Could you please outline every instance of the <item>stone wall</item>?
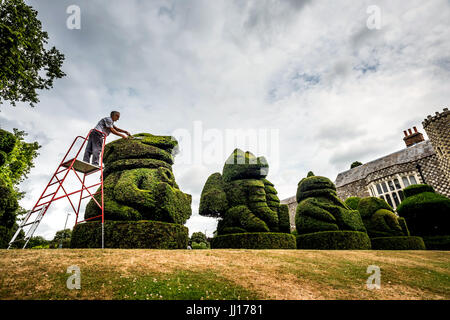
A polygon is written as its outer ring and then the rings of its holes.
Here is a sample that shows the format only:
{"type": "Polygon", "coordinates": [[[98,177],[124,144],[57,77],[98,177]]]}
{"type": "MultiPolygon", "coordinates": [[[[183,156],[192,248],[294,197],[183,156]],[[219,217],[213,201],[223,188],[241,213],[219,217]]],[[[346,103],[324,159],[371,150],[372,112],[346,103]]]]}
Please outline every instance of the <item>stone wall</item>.
{"type": "Polygon", "coordinates": [[[344,200],[351,196],[365,197],[370,196],[368,189],[369,184],[372,182],[384,179],[388,180],[391,177],[397,174],[405,174],[416,173],[419,179],[418,183],[426,183],[431,185],[439,193],[450,198],[450,181],[445,175],[437,158],[436,154],[434,154],[415,161],[391,166],[375,172],[368,174],[366,178],[338,187],[337,188],[338,197],[344,200]],[[425,181],[424,182],[417,168],[417,164],[419,164],[425,181]]]}
{"type": "Polygon", "coordinates": [[[449,181],[450,179],[450,111],[445,107],[442,113],[436,112],[436,116],[429,116],[422,123],[425,130],[428,136],[431,141],[436,153],[443,172],[446,176],[449,181]]]}

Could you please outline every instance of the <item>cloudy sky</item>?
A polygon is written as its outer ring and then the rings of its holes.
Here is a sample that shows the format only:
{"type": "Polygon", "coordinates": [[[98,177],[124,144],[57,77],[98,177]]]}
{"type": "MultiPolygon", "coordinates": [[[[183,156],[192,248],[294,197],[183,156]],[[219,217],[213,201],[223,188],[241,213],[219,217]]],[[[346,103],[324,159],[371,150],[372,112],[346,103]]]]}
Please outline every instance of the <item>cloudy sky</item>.
{"type": "MultiPolygon", "coordinates": [[[[230,0],[124,1],[26,0],[39,12],[38,16],[49,35],[49,45],[57,47],[66,56],[63,69],[67,76],[56,81],[53,89],[40,93],[40,102],[34,109],[23,103],[14,108],[6,102],[0,107],[0,124],[5,129],[19,128],[29,133],[28,140],[40,142],[42,148],[29,177],[19,188],[27,193],[20,205],[29,209],[39,196],[74,137],[87,134],[97,121],[114,109],[121,111],[121,118],[116,125],[133,133],[146,132],[159,135],[176,135],[182,152],[175,158],[174,173],[181,190],[192,195],[192,217],[186,224],[192,232],[205,230],[210,237],[218,222],[198,215],[198,205],[203,184],[211,173],[221,172],[225,159],[236,146],[267,157],[270,167],[268,178],[275,184],[281,200],[294,195],[298,182],[310,170],[334,180],[339,172],[346,170],[354,160],[366,162],[403,148],[403,130],[415,126],[423,132],[421,122],[425,117],[448,106],[450,95],[450,4],[448,0],[414,1],[384,1],[230,0]],[[66,20],[73,21],[67,7],[77,4],[81,14],[81,29],[68,29],[66,20]]],[[[36,233],[50,239],[63,227],[69,205],[61,200],[52,206],[36,233]]],[[[68,223],[71,228],[74,222],[73,214],[68,223]]]]}

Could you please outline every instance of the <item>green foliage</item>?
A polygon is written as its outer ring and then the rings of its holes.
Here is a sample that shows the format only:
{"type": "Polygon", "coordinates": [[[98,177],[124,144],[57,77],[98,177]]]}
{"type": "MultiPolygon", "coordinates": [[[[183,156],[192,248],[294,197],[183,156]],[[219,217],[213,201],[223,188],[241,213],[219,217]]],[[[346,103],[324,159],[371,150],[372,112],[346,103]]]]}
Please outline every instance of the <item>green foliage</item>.
{"type": "Polygon", "coordinates": [[[282,233],[260,232],[256,233],[243,233],[223,235],[214,237],[211,243],[211,247],[216,249],[223,248],[230,248],[261,249],[296,249],[296,240],[294,236],[290,234],[282,233]]]}
{"type": "Polygon", "coordinates": [[[33,10],[31,6],[26,5],[23,0],[7,0],[0,3],[0,105],[3,100],[9,100],[14,107],[18,101],[29,102],[31,106],[39,102],[38,95],[36,90],[49,89],[53,87],[53,82],[55,78],[61,78],[66,75],[61,69],[65,57],[54,47],[48,50],[43,47],[48,43],[48,36],[47,32],[43,31],[41,22],[37,18],[37,11],[33,10]]]}
{"type": "Polygon", "coordinates": [[[362,165],[362,163],[358,161],[356,161],[351,164],[351,169],[353,169],[354,168],[362,165]]]}
{"type": "Polygon", "coordinates": [[[371,238],[372,249],[377,250],[425,250],[426,248],[423,240],[421,237],[401,236],[395,237],[389,237],[371,238]]]}
{"type": "Polygon", "coordinates": [[[29,143],[25,142],[24,139],[27,135],[24,131],[20,131],[16,129],[13,129],[13,133],[0,129],[0,149],[3,153],[4,164],[0,166],[0,180],[2,180],[9,186],[13,187],[17,185],[25,179],[33,166],[33,161],[38,155],[37,151],[40,147],[37,142],[29,143]],[[12,144],[14,140],[14,145],[12,144]]]}
{"type": "MultiPolygon", "coordinates": [[[[188,229],[182,225],[167,223],[156,221],[147,221],[105,221],[104,229],[105,235],[105,248],[136,248],[159,249],[185,249],[188,244],[188,229]]],[[[88,222],[76,225],[73,230],[70,244],[71,248],[101,248],[101,222],[94,222],[88,222]]]]}
{"type": "Polygon", "coordinates": [[[425,236],[429,236],[450,235],[450,199],[441,195],[430,191],[430,187],[423,185],[413,185],[404,189],[404,193],[406,197],[398,207],[397,209],[397,213],[406,220],[409,229],[412,235],[425,236]]]}
{"type": "Polygon", "coordinates": [[[201,194],[200,203],[199,214],[203,216],[212,217],[220,217],[224,215],[228,208],[227,196],[224,190],[224,183],[221,174],[217,172],[209,176],[204,186],[201,194]]]}
{"type": "Polygon", "coordinates": [[[192,249],[208,249],[210,248],[209,243],[201,242],[192,242],[192,246],[191,244],[192,249]]]}
{"type": "Polygon", "coordinates": [[[365,232],[351,231],[324,231],[307,234],[304,234],[297,236],[297,249],[308,249],[331,250],[367,250],[371,248],[371,243],[369,237],[365,232]]]}
{"type": "Polygon", "coordinates": [[[23,210],[19,206],[18,201],[23,195],[16,187],[19,183],[25,179],[30,170],[33,166],[33,159],[38,155],[36,150],[40,147],[36,142],[32,143],[28,143],[24,142],[25,132],[14,129],[13,133],[0,129],[0,226],[2,229],[0,232],[0,247],[5,248],[13,235],[13,228],[16,224],[17,216],[21,214],[23,210]]]}
{"type": "Polygon", "coordinates": [[[289,215],[287,206],[281,205],[275,187],[269,180],[265,179],[268,171],[268,164],[264,157],[256,157],[251,153],[236,148],[225,163],[222,174],[216,173],[210,175],[202,191],[199,211],[200,215],[220,218],[217,228],[218,235],[254,232],[290,232],[289,215]]]}
{"type": "Polygon", "coordinates": [[[323,231],[335,231],[339,230],[366,231],[358,211],[352,210],[343,203],[336,195],[336,189],[334,185],[328,178],[317,176],[312,176],[301,180],[298,186],[297,193],[297,201],[299,201],[296,211],[296,215],[295,219],[296,225],[296,229],[299,234],[304,234],[323,231]]]}
{"type": "MultiPolygon", "coordinates": [[[[119,139],[107,144],[105,148],[105,171],[104,188],[105,220],[124,221],[151,220],[172,223],[184,224],[191,214],[191,196],[180,191],[172,171],[171,165],[173,161],[172,154],[178,143],[172,136],[157,136],[144,133],[134,135],[142,138],[142,140],[134,139],[119,139]]],[[[86,207],[85,218],[91,218],[101,214],[99,207],[92,199],[86,207]]],[[[95,198],[100,203],[101,196],[99,193],[95,198]]]]}
{"type": "Polygon", "coordinates": [[[281,204],[278,211],[279,229],[280,232],[286,233],[290,233],[290,225],[289,212],[288,205],[284,204],[281,204]]]}
{"type": "Polygon", "coordinates": [[[255,179],[264,178],[268,173],[268,165],[267,160],[263,157],[256,157],[249,151],[245,152],[239,149],[235,149],[228,159],[227,159],[223,168],[222,176],[224,181],[227,182],[234,180],[243,179],[255,179]]]}
{"type": "Polygon", "coordinates": [[[450,235],[446,235],[442,236],[424,236],[423,239],[428,250],[450,250],[450,235]]]}
{"type": "Polygon", "coordinates": [[[402,236],[410,235],[405,221],[397,217],[390,206],[382,199],[374,197],[367,197],[360,200],[357,208],[360,213],[370,238],[402,236]]]}
{"type": "Polygon", "coordinates": [[[40,249],[49,248],[49,244],[51,243],[41,236],[33,236],[33,238],[32,236],[28,242],[27,247],[27,248],[36,249],[40,249]]]}
{"type": "Polygon", "coordinates": [[[380,209],[384,209],[392,212],[393,210],[385,200],[379,198],[373,197],[367,197],[360,200],[357,209],[360,213],[361,216],[363,220],[366,219],[370,218],[376,211],[380,209]]]}
{"type": "Polygon", "coordinates": [[[208,242],[205,234],[201,232],[194,232],[191,236],[190,241],[198,243],[204,243],[206,244],[208,242]]]}
{"type": "Polygon", "coordinates": [[[429,192],[434,193],[435,191],[432,186],[425,184],[413,184],[415,185],[411,185],[404,189],[403,190],[403,191],[405,198],[414,196],[415,195],[426,192],[429,192]]]}
{"type": "Polygon", "coordinates": [[[345,204],[350,208],[354,210],[357,210],[359,203],[361,199],[362,198],[356,197],[350,197],[345,200],[345,204]]]}
{"type": "Polygon", "coordinates": [[[312,177],[316,175],[311,171],[310,170],[307,174],[307,177],[312,177]]]}

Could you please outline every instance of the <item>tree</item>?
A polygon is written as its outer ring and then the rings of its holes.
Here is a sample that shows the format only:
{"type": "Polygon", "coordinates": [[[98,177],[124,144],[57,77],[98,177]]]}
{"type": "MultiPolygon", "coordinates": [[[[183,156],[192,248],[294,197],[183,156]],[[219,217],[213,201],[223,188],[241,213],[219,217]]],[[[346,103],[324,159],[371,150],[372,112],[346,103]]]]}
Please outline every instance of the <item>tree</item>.
{"type": "Polygon", "coordinates": [[[358,162],[360,161],[356,161],[351,164],[351,169],[352,169],[356,167],[360,166],[364,163],[358,162]]]}
{"type": "Polygon", "coordinates": [[[37,11],[33,10],[31,6],[26,5],[22,0],[3,0],[0,4],[0,104],[3,104],[2,100],[9,100],[14,107],[18,101],[25,102],[29,102],[32,107],[39,102],[38,95],[36,90],[49,89],[53,87],[53,82],[55,78],[61,78],[66,75],[61,69],[65,56],[54,47],[48,50],[44,49],[44,44],[48,43],[48,36],[47,32],[43,31],[41,22],[37,18],[37,11]]]}
{"type": "MultiPolygon", "coordinates": [[[[14,134],[5,130],[0,129],[0,224],[0,247],[6,247],[13,234],[18,228],[16,221],[18,216],[26,212],[19,206],[18,201],[24,194],[19,191],[16,186],[26,177],[33,165],[33,159],[38,155],[37,150],[40,146],[36,142],[28,143],[24,141],[25,132],[14,129],[14,134]]],[[[18,238],[23,237],[22,232],[18,238]]]]}
{"type": "Polygon", "coordinates": [[[66,229],[58,231],[57,231],[53,239],[50,243],[50,247],[53,248],[58,248],[60,243],[62,242],[62,246],[63,248],[67,248],[70,246],[70,242],[72,233],[71,229],[66,229]]]}
{"type": "Polygon", "coordinates": [[[205,234],[201,232],[194,232],[192,235],[190,240],[193,242],[199,243],[203,242],[203,243],[207,244],[207,238],[205,234]]]}

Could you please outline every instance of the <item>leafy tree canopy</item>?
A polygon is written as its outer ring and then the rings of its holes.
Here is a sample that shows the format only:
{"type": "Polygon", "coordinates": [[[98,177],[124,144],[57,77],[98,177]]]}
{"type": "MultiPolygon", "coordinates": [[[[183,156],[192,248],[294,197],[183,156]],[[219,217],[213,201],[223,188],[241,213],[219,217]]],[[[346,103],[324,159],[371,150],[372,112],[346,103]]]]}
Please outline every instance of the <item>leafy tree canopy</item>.
{"type": "Polygon", "coordinates": [[[37,18],[37,12],[31,7],[25,4],[23,0],[4,0],[0,2],[0,105],[7,99],[14,107],[16,102],[29,102],[32,107],[39,102],[38,95],[36,90],[49,89],[53,87],[53,82],[55,78],[61,78],[66,75],[61,69],[65,56],[54,47],[48,50],[44,49],[44,44],[48,43],[48,36],[47,32],[43,31],[41,22],[37,18]]]}
{"type": "Polygon", "coordinates": [[[352,169],[356,167],[360,166],[364,163],[358,162],[360,161],[356,161],[351,164],[351,169],[352,169]]]}
{"type": "Polygon", "coordinates": [[[37,150],[41,147],[37,142],[28,143],[23,140],[27,134],[23,131],[14,128],[13,133],[16,139],[14,147],[10,153],[6,155],[5,163],[0,168],[0,179],[4,181],[8,185],[12,187],[16,186],[26,178],[32,167],[34,167],[33,160],[38,154],[37,150]]]}

